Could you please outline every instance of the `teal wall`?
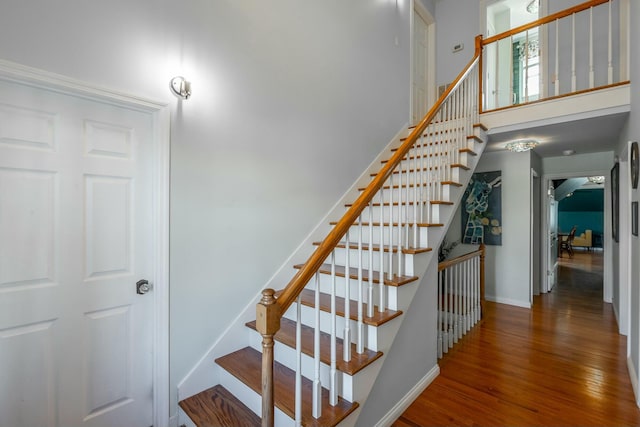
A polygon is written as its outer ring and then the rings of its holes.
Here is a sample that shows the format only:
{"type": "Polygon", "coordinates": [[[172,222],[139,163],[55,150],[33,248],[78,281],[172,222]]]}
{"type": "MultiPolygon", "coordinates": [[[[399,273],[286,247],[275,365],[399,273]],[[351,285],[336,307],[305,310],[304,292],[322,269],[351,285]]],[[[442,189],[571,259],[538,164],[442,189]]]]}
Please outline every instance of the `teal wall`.
{"type": "Polygon", "coordinates": [[[576,190],[571,197],[566,197],[559,202],[558,213],[558,225],[560,230],[567,233],[574,225],[577,226],[577,234],[583,233],[586,229],[590,229],[596,234],[602,234],[604,229],[604,193],[603,189],[587,189],[583,190],[576,190]]]}

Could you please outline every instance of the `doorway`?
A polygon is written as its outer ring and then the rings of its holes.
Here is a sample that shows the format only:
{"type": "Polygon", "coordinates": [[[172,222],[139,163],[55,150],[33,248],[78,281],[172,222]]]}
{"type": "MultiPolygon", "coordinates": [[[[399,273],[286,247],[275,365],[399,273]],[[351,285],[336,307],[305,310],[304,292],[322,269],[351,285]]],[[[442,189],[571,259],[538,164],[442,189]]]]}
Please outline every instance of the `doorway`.
{"type": "Polygon", "coordinates": [[[419,0],[414,0],[414,6],[412,16],[412,39],[411,72],[412,76],[411,99],[411,123],[416,124],[421,121],[435,101],[435,22],[432,16],[419,0]]]}
{"type": "Polygon", "coordinates": [[[611,302],[610,298],[612,285],[610,277],[611,269],[608,253],[610,229],[610,194],[609,171],[596,171],[588,174],[582,173],[551,175],[545,176],[543,186],[548,189],[543,207],[545,214],[541,236],[546,254],[542,271],[544,279],[542,292],[551,292],[557,280],[557,264],[564,258],[571,259],[573,255],[560,247],[560,240],[566,239],[572,228],[576,228],[574,239],[571,246],[573,252],[588,255],[596,251],[603,260],[603,276],[602,301],[611,302]]]}
{"type": "MultiPolygon", "coordinates": [[[[540,52],[547,36],[536,28],[522,32],[487,46],[485,55],[485,110],[489,110],[532,101],[540,99],[543,88],[544,62],[540,52]]],[[[544,15],[546,11],[546,0],[481,0],[481,24],[483,28],[483,35],[487,37],[499,34],[533,21],[544,15]]]]}

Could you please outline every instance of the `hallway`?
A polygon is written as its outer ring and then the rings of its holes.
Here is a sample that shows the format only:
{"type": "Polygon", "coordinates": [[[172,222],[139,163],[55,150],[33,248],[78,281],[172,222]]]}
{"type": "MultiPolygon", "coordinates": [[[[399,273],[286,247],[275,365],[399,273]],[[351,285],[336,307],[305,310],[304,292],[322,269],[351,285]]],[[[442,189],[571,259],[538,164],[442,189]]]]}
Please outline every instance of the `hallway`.
{"type": "Polygon", "coordinates": [[[558,285],[551,293],[535,297],[533,310],[486,302],[486,314],[482,323],[464,337],[440,362],[441,374],[393,425],[397,427],[430,426],[635,426],[640,425],[640,411],[635,403],[626,363],[626,338],[618,334],[612,306],[602,302],[602,252],[577,251],[573,259],[560,259],[558,285]]]}

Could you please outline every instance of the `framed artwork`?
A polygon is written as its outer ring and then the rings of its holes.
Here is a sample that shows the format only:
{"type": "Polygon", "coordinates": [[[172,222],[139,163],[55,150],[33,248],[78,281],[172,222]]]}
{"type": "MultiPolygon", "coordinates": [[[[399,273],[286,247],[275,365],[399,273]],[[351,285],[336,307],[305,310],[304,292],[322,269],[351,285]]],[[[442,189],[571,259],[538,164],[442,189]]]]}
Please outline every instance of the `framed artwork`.
{"type": "Polygon", "coordinates": [[[637,236],[638,236],[638,203],[639,202],[635,201],[631,203],[631,223],[632,235],[637,236]]]}
{"type": "Polygon", "coordinates": [[[462,198],[461,223],[462,237],[461,242],[465,244],[474,244],[501,245],[502,235],[501,185],[502,185],[501,171],[474,173],[462,198]]]}
{"type": "Polygon", "coordinates": [[[632,188],[636,189],[638,185],[639,172],[640,172],[639,168],[639,164],[640,160],[639,157],[639,153],[638,142],[634,141],[631,145],[630,160],[630,172],[632,188]]]}
{"type": "Polygon", "coordinates": [[[619,242],[619,164],[617,161],[611,171],[611,191],[612,213],[612,237],[615,242],[619,242]]]}

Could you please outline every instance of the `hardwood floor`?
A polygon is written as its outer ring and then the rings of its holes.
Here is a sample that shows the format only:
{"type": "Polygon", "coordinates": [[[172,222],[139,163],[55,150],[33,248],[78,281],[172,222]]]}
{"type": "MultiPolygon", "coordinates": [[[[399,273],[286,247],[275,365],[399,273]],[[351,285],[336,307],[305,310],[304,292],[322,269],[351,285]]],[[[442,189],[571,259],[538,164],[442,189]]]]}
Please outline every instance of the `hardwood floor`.
{"type": "Polygon", "coordinates": [[[551,293],[535,297],[532,310],[487,302],[485,319],[440,361],[441,374],[393,425],[397,427],[422,426],[640,426],[640,411],[635,403],[626,365],[626,338],[618,334],[616,322],[611,304],[602,303],[602,252],[591,253],[576,251],[575,257],[560,259],[558,286],[551,293]]]}

